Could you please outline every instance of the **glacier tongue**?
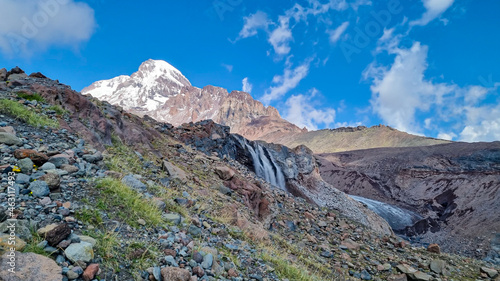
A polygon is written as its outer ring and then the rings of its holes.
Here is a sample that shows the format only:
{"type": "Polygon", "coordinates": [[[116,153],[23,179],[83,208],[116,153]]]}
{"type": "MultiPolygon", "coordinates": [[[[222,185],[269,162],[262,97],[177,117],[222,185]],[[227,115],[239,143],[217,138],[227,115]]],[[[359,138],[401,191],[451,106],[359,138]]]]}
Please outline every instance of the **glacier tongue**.
{"type": "Polygon", "coordinates": [[[411,211],[407,210],[388,204],[378,201],[358,196],[348,195],[353,199],[362,203],[366,205],[368,209],[372,210],[386,220],[389,224],[394,230],[398,230],[414,224],[414,223],[422,218],[421,216],[411,211]]]}

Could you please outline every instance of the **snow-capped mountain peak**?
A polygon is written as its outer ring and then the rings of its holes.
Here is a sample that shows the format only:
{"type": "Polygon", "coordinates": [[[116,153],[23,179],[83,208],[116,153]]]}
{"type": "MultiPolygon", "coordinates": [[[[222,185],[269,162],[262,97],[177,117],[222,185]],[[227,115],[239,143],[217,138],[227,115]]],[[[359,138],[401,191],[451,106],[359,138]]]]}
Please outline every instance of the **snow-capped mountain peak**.
{"type": "Polygon", "coordinates": [[[148,85],[155,82],[156,80],[160,79],[164,82],[164,80],[168,80],[181,86],[191,86],[191,84],[185,76],[177,69],[167,62],[162,60],[157,60],[149,59],[141,64],[138,71],[131,76],[133,79],[135,75],[136,76],[144,80],[142,84],[148,85]]]}

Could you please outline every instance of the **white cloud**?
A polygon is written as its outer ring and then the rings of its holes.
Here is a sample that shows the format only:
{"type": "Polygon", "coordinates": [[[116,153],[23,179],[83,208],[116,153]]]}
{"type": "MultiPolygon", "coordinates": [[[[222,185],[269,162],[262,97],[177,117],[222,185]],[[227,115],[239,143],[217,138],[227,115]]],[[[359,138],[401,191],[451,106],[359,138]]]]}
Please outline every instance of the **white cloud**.
{"type": "Polygon", "coordinates": [[[246,38],[254,36],[257,34],[259,29],[262,29],[267,30],[268,26],[272,23],[268,18],[267,14],[261,11],[257,11],[256,13],[244,18],[244,22],[245,22],[243,27],[239,34],[239,38],[246,38]]]}
{"type": "Polygon", "coordinates": [[[443,13],[453,4],[454,0],[422,0],[424,6],[426,10],[420,19],[409,22],[410,26],[418,25],[422,26],[426,25],[433,20],[438,17],[443,13]]]}
{"type": "Polygon", "coordinates": [[[364,73],[365,77],[373,78],[373,83],[371,87],[372,95],[371,103],[374,111],[383,119],[385,123],[400,130],[413,133],[417,133],[421,130],[420,125],[416,122],[415,117],[417,110],[424,111],[428,111],[433,104],[442,104],[444,96],[454,90],[454,86],[443,84],[434,84],[430,81],[425,80],[424,76],[424,72],[427,68],[427,63],[426,61],[428,48],[417,42],[409,49],[402,49],[396,48],[390,51],[396,55],[394,62],[389,69],[372,65],[364,73]]]}
{"type": "Polygon", "coordinates": [[[14,0],[1,0],[0,19],[0,51],[9,56],[30,56],[37,52],[42,51],[52,46],[67,46],[75,48],[80,44],[89,40],[94,32],[96,25],[94,14],[94,10],[85,3],[68,0],[48,0],[44,1],[26,0],[22,1],[14,0]]]}
{"type": "Polygon", "coordinates": [[[342,23],[342,24],[332,31],[329,32],[330,36],[330,41],[331,43],[335,43],[339,40],[341,36],[346,30],[349,25],[349,22],[347,21],[345,22],[342,23]]]}
{"type": "Polygon", "coordinates": [[[251,93],[253,86],[249,81],[248,83],[248,77],[245,77],[242,81],[242,91],[244,92],[251,93]]]}
{"type": "Polygon", "coordinates": [[[297,86],[301,80],[307,76],[310,67],[311,59],[309,59],[301,65],[293,69],[290,64],[287,64],[283,75],[277,75],[273,77],[273,83],[277,84],[277,85],[270,87],[263,96],[260,100],[266,105],[273,101],[282,97],[289,91],[297,86]]]}
{"type": "Polygon", "coordinates": [[[466,125],[460,134],[460,140],[469,142],[484,141],[500,141],[500,105],[494,106],[467,107],[465,107],[467,117],[466,121],[466,125]]]}
{"type": "Polygon", "coordinates": [[[275,29],[270,33],[268,41],[273,47],[276,54],[280,55],[284,55],[288,54],[291,50],[290,45],[289,47],[289,42],[293,40],[291,29],[289,27],[289,18],[284,16],[280,16],[279,21],[280,22],[279,27],[275,29]]]}
{"type": "MultiPolygon", "coordinates": [[[[356,11],[360,5],[371,5],[371,1],[367,0],[357,0],[349,4],[344,0],[332,0],[328,1],[324,4],[317,0],[308,0],[306,7],[296,3],[289,9],[279,16],[277,22],[270,20],[267,14],[261,11],[244,18],[244,25],[240,32],[237,40],[254,36],[258,33],[258,30],[265,30],[268,36],[267,41],[272,46],[275,53],[281,57],[290,53],[291,49],[290,44],[294,39],[292,30],[298,23],[305,22],[307,25],[310,16],[318,17],[331,11],[340,11],[348,9],[350,5],[356,11]]],[[[345,23],[341,26],[344,30],[338,29],[338,35],[332,34],[334,38],[341,35],[347,26],[345,23]]],[[[326,22],[331,22],[327,19],[317,20],[325,23],[326,22]]],[[[337,37],[335,41],[339,39],[337,37]]]]}
{"type": "Polygon", "coordinates": [[[372,94],[371,105],[374,112],[381,117],[384,123],[403,131],[420,135],[424,129],[437,131],[437,138],[453,140],[458,139],[464,141],[489,141],[500,140],[500,105],[484,105],[486,98],[490,95],[496,94],[500,84],[489,81],[486,86],[470,85],[461,87],[455,84],[439,83],[433,82],[433,79],[426,79],[424,75],[428,67],[427,61],[428,47],[416,42],[409,48],[398,47],[402,35],[394,35],[392,30],[387,30],[379,41],[379,48],[391,55],[395,55],[393,63],[389,66],[378,66],[374,63],[368,66],[363,74],[365,78],[373,79],[371,87],[372,94]]]}
{"type": "Polygon", "coordinates": [[[448,140],[452,140],[458,136],[456,134],[451,132],[452,133],[445,133],[441,132],[443,133],[439,133],[437,137],[439,139],[448,140]]]}
{"type": "Polygon", "coordinates": [[[293,95],[287,99],[286,104],[287,107],[284,116],[284,118],[300,127],[305,127],[309,130],[317,130],[320,124],[324,124],[325,127],[329,127],[334,121],[336,112],[333,108],[318,109],[318,105],[313,103],[313,99],[317,93],[317,89],[313,89],[309,95],[293,95]]]}

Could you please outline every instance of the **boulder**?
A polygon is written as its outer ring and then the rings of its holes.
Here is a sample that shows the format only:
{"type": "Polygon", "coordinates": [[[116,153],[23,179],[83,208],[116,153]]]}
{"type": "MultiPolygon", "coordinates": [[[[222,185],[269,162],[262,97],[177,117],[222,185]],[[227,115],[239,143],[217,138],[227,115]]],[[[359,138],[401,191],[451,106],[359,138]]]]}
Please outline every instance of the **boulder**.
{"type": "Polygon", "coordinates": [[[164,160],[162,164],[162,169],[166,171],[169,174],[171,178],[176,179],[177,179],[183,182],[187,181],[187,177],[185,172],[181,169],[166,160],[164,160]]]}
{"type": "Polygon", "coordinates": [[[39,180],[44,181],[46,182],[49,187],[50,190],[52,191],[57,189],[60,185],[61,179],[59,175],[54,173],[48,173],[39,178],[39,180]]]}
{"type": "MultiPolygon", "coordinates": [[[[15,252],[16,264],[15,273],[9,272],[10,266],[5,262],[0,262],[0,276],[2,276],[3,280],[10,281],[29,281],[33,280],[55,281],[59,281],[63,280],[61,267],[53,260],[47,257],[30,252],[28,253],[15,252]]],[[[1,257],[1,260],[8,260],[7,253],[1,257]]]]}
{"type": "Polygon", "coordinates": [[[486,267],[482,267],[481,266],[480,271],[487,274],[488,276],[488,277],[492,278],[492,279],[497,277],[499,273],[498,272],[497,270],[490,268],[486,267]]]}
{"type": "Polygon", "coordinates": [[[9,133],[4,132],[0,132],[0,143],[8,145],[21,145],[22,143],[22,141],[14,135],[9,133]]]}
{"type": "Polygon", "coordinates": [[[30,158],[34,163],[35,164],[39,166],[44,164],[44,163],[48,161],[48,157],[44,154],[31,149],[19,149],[14,152],[14,156],[18,159],[30,158]]]}
{"type": "Polygon", "coordinates": [[[216,174],[224,181],[229,180],[235,175],[235,171],[230,168],[223,166],[219,166],[215,167],[215,169],[216,174]]]}
{"type": "Polygon", "coordinates": [[[5,68],[1,68],[3,69],[0,69],[0,81],[5,81],[7,77],[7,70],[5,68]]]}
{"type": "Polygon", "coordinates": [[[142,191],[146,189],[147,186],[135,177],[132,175],[128,175],[124,177],[123,177],[121,182],[126,185],[133,189],[138,191],[142,191]]]}
{"type": "Polygon", "coordinates": [[[33,196],[37,197],[42,198],[49,195],[50,193],[50,189],[48,184],[44,181],[35,181],[30,183],[29,188],[33,194],[33,196]]]}
{"type": "Polygon", "coordinates": [[[7,80],[10,81],[22,80],[28,77],[28,75],[24,73],[19,73],[21,74],[12,74],[8,76],[7,80]]]}
{"type": "Polygon", "coordinates": [[[70,245],[66,248],[64,252],[66,257],[73,262],[75,262],[79,260],[85,262],[89,262],[94,258],[94,254],[92,244],[91,244],[87,242],[82,242],[78,243],[74,243],[70,245]]]}
{"type": "Polygon", "coordinates": [[[437,244],[430,244],[427,249],[429,252],[433,253],[440,254],[440,246],[437,244]]]}
{"type": "Polygon", "coordinates": [[[183,269],[176,267],[165,267],[161,269],[161,275],[163,278],[163,280],[174,281],[189,281],[191,277],[191,275],[189,271],[185,269],[183,269]]]}
{"type": "Polygon", "coordinates": [[[69,226],[65,223],[63,223],[51,230],[46,233],[45,239],[48,243],[49,245],[54,247],[56,246],[63,240],[71,234],[71,230],[69,226]]]}
{"type": "Polygon", "coordinates": [[[32,160],[29,158],[26,158],[22,159],[17,162],[17,166],[18,166],[22,173],[28,173],[28,174],[32,172],[34,164],[32,160]]]}
{"type": "Polygon", "coordinates": [[[0,127],[0,132],[8,133],[9,134],[14,135],[16,134],[15,129],[11,126],[6,126],[4,127],[0,127]]]}
{"type": "Polygon", "coordinates": [[[98,273],[99,269],[99,264],[90,264],[85,270],[82,276],[85,281],[89,281],[94,279],[95,275],[98,273]]]}
{"type": "Polygon", "coordinates": [[[32,73],[28,76],[34,78],[38,78],[47,79],[47,77],[41,73],[39,72],[35,72],[37,73],[32,73]]]}
{"type": "Polygon", "coordinates": [[[434,273],[440,274],[444,271],[446,266],[446,262],[442,260],[433,260],[432,262],[431,260],[430,267],[431,271],[436,272],[434,273]]]}

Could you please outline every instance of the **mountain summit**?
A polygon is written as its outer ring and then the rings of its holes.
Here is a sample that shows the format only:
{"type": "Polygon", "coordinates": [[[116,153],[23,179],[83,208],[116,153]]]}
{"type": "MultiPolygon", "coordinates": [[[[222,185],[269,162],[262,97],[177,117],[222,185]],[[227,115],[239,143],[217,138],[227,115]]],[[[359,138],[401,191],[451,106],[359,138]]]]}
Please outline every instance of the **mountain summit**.
{"type": "Polygon", "coordinates": [[[82,94],[89,94],[97,98],[122,107],[126,110],[141,116],[148,115],[156,120],[169,123],[178,126],[184,123],[211,119],[216,122],[231,127],[231,132],[240,134],[250,139],[260,139],[269,134],[280,132],[284,134],[304,132],[305,131],[281,118],[276,108],[269,106],[265,106],[260,102],[255,100],[247,92],[235,91],[229,92],[221,87],[207,86],[200,88],[192,86],[188,79],[183,76],[181,72],[165,61],[151,59],[141,64],[138,71],[130,76],[123,75],[111,79],[96,82],[82,90],[82,94]]]}

